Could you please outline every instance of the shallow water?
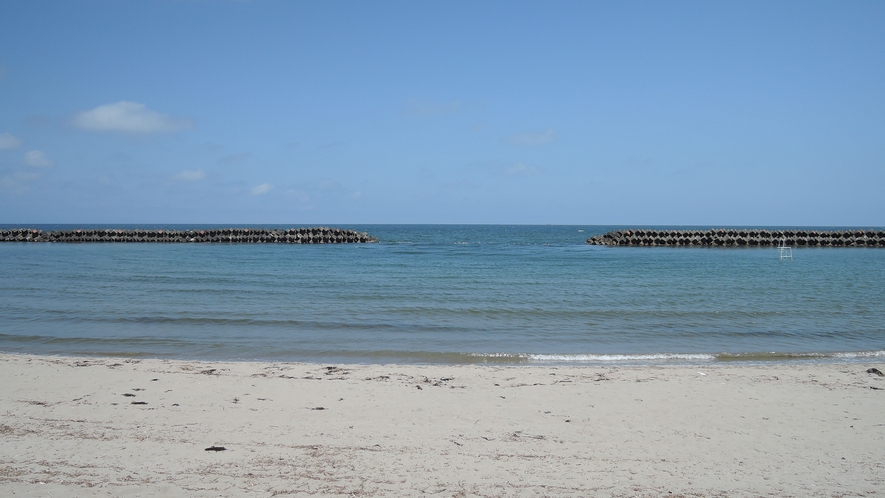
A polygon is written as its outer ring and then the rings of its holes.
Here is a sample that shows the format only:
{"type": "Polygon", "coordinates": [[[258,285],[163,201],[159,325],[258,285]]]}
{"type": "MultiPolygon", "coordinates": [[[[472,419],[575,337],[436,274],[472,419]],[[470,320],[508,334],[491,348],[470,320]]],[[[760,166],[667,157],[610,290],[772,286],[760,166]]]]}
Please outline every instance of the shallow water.
{"type": "MultiPolygon", "coordinates": [[[[374,234],[381,243],[352,245],[0,243],[0,351],[46,354],[109,355],[217,359],[338,362],[655,363],[729,361],[841,361],[885,356],[885,250],[856,248],[794,249],[794,261],[779,261],[776,249],[599,247],[583,244],[587,237],[616,228],[596,226],[491,226],[409,225],[340,226],[374,234]]],[[[33,227],[46,230],[72,227],[43,225],[33,227]]],[[[208,228],[204,225],[166,228],[208,228]]]]}

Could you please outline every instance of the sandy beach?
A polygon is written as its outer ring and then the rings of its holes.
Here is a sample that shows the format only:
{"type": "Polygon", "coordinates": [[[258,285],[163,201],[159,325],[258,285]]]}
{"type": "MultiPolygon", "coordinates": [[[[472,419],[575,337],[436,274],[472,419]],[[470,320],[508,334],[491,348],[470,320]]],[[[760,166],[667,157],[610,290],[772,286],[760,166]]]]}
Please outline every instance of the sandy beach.
{"type": "Polygon", "coordinates": [[[342,365],[75,358],[0,354],[0,494],[7,496],[747,496],[882,496],[885,492],[885,377],[866,372],[870,367],[885,371],[884,363],[823,365],[795,364],[652,367],[342,365]]]}

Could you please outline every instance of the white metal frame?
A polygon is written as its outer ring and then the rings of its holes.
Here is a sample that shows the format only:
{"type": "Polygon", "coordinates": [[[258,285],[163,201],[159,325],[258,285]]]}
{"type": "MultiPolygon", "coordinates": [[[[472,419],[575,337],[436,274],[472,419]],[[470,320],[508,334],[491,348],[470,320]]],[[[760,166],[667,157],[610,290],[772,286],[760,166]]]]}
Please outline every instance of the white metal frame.
{"type": "Polygon", "coordinates": [[[793,260],[792,252],[791,247],[786,245],[786,241],[785,237],[782,237],[779,246],[778,244],[779,258],[781,260],[793,260]]]}

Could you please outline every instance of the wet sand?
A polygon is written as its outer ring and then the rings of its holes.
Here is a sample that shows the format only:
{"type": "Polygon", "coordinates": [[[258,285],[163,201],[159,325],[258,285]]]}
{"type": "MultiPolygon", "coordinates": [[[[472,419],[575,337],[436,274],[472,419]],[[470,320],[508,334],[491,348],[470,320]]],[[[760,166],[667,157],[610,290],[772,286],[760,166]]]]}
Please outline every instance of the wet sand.
{"type": "Polygon", "coordinates": [[[881,496],[885,487],[885,377],[865,372],[872,367],[885,372],[884,363],[823,365],[793,364],[652,367],[337,365],[282,363],[240,363],[78,358],[0,354],[0,493],[4,496],[783,496],[881,496]]]}

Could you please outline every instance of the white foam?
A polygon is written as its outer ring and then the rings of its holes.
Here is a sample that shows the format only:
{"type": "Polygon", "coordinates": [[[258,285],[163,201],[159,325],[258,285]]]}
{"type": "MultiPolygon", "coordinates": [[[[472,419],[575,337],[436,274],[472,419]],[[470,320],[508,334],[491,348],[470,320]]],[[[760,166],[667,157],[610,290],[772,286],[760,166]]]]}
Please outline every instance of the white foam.
{"type": "Polygon", "coordinates": [[[885,357],[885,350],[878,351],[870,351],[848,352],[844,352],[836,353],[832,356],[839,358],[876,358],[885,357]]]}
{"type": "Polygon", "coordinates": [[[528,355],[529,359],[534,361],[555,362],[621,362],[644,361],[712,361],[716,359],[716,355],[696,353],[655,353],[653,354],[553,354],[534,354],[528,355]]]}

